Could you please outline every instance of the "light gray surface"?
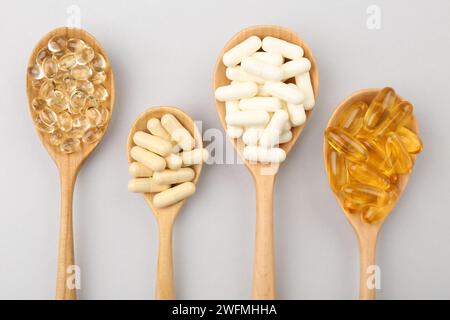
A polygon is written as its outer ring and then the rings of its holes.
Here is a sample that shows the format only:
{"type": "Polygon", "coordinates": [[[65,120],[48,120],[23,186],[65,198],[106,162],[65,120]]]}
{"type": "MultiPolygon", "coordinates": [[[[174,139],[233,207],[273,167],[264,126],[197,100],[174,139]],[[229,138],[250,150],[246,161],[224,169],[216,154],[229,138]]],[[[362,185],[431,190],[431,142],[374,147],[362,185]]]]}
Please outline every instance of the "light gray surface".
{"type": "MultiPolygon", "coordinates": [[[[51,29],[66,24],[68,7],[74,4],[81,8],[81,24],[100,41],[112,62],[116,78],[116,108],[107,136],[82,169],[78,178],[74,198],[76,261],[82,268],[81,299],[153,299],[157,252],[157,225],[151,212],[141,197],[127,192],[128,175],[125,148],[128,131],[135,118],[148,107],[166,104],[180,106],[196,120],[203,120],[203,129],[220,128],[211,88],[213,66],[221,48],[239,29],[256,24],[277,24],[290,27],[310,44],[319,65],[321,83],[319,97],[313,117],[277,178],[274,207],[276,218],[277,289],[279,299],[355,299],[358,291],[358,247],[353,231],[341,212],[328,185],[322,159],[322,139],[324,127],[337,104],[354,91],[368,87],[392,86],[404,97],[413,102],[425,145],[424,153],[419,156],[412,178],[400,202],[380,234],[377,259],[382,271],[382,287],[377,297],[387,299],[450,298],[450,217],[449,213],[450,147],[449,130],[450,72],[450,3],[446,1],[241,1],[57,1],[41,0],[4,2],[0,11],[1,60],[0,126],[2,130],[0,168],[0,298],[50,299],[54,298],[59,214],[59,186],[56,168],[36,136],[28,110],[25,89],[25,73],[28,57],[36,42],[51,29]],[[366,27],[367,9],[373,3],[381,9],[381,29],[372,31],[366,27]]],[[[250,298],[255,214],[255,194],[251,176],[243,165],[214,165],[205,167],[195,196],[188,201],[177,221],[174,234],[174,256],[177,295],[180,299],[250,298]]]]}

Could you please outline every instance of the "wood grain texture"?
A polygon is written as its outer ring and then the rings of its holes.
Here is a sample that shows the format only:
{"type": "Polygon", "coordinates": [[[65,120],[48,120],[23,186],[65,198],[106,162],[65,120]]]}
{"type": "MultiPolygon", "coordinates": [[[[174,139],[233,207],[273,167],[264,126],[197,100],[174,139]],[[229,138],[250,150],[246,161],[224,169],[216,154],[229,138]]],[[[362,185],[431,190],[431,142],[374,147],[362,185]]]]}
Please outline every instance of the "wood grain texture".
{"type": "MultiPolygon", "coordinates": [[[[231,139],[232,144],[253,176],[257,193],[257,216],[253,284],[253,299],[275,299],[275,268],[273,234],[273,201],[272,197],[273,187],[277,170],[274,166],[250,162],[243,158],[243,150],[245,146],[241,138],[237,139],[231,139]]],[[[219,87],[230,83],[225,74],[226,68],[222,61],[224,53],[249,37],[255,35],[262,39],[267,36],[272,36],[301,46],[304,50],[304,56],[310,60],[311,64],[310,76],[315,98],[318,96],[319,82],[319,77],[317,64],[311,49],[305,41],[292,31],[283,27],[270,25],[259,25],[244,29],[231,38],[222,50],[219,55],[215,66],[213,78],[213,87],[214,91],[219,87]]],[[[279,146],[288,154],[292,149],[312,114],[312,110],[306,111],[307,121],[304,125],[298,127],[292,128],[293,139],[290,141],[279,146]]],[[[216,100],[216,108],[222,125],[226,132],[225,111],[225,103],[216,100]]]]}
{"type": "MultiPolygon", "coordinates": [[[[376,247],[377,237],[382,226],[389,215],[379,222],[375,224],[366,223],[363,219],[361,214],[352,214],[345,211],[343,201],[335,194],[337,200],[343,211],[353,228],[357,236],[359,242],[360,258],[360,299],[367,300],[376,299],[376,290],[367,288],[367,282],[373,274],[367,272],[369,266],[376,265],[376,247]]],[[[372,100],[381,89],[377,88],[370,88],[358,91],[354,93],[347,98],[336,108],[329,121],[326,127],[336,126],[342,114],[353,104],[359,101],[363,101],[369,105],[372,100]]],[[[399,176],[399,196],[396,201],[392,205],[390,209],[392,211],[396,204],[399,200],[408,182],[410,174],[399,176]]],[[[418,123],[413,113],[410,121],[405,125],[419,135],[418,123]]],[[[328,143],[324,137],[323,146],[323,152],[325,167],[329,150],[328,143]]],[[[397,95],[399,100],[403,102],[403,98],[397,95]]],[[[415,160],[415,155],[411,155],[413,160],[415,160]]]]}
{"type": "MultiPolygon", "coordinates": [[[[81,150],[71,154],[65,154],[60,152],[55,146],[51,145],[48,134],[43,133],[36,129],[37,134],[59,170],[61,185],[61,206],[60,229],[58,264],[56,294],[56,299],[76,299],[76,290],[67,288],[67,281],[70,274],[67,273],[68,267],[75,264],[74,259],[72,204],[73,191],[77,175],[82,165],[88,157],[100,142],[107,130],[111,117],[110,117],[101,138],[96,143],[90,144],[81,143],[81,150]]],[[[40,49],[47,46],[48,40],[54,36],[64,36],[68,38],[76,38],[81,39],[91,46],[95,51],[100,53],[104,56],[109,67],[106,71],[107,79],[104,84],[110,95],[109,99],[102,104],[109,109],[112,116],[114,107],[115,95],[114,77],[110,61],[97,40],[90,34],[82,29],[62,27],[54,30],[45,35],[36,45],[29,59],[29,66],[35,63],[37,54],[40,49]]],[[[32,114],[31,106],[32,100],[35,98],[32,83],[27,71],[27,77],[26,79],[28,100],[31,114],[32,114]]]]}
{"type": "MultiPolygon", "coordinates": [[[[186,199],[166,208],[156,208],[153,204],[153,198],[154,194],[148,193],[144,193],[144,199],[151,208],[156,218],[159,225],[159,248],[156,285],[155,295],[156,299],[172,300],[176,298],[174,286],[173,260],[172,253],[172,230],[177,216],[180,210],[187,200],[186,199]]],[[[152,118],[160,119],[165,114],[169,113],[175,116],[182,125],[189,131],[196,141],[196,148],[202,148],[203,146],[201,135],[193,120],[185,113],[175,107],[164,106],[160,107],[154,107],[149,109],[140,115],[131,127],[128,138],[127,151],[128,163],[134,162],[130,155],[130,149],[134,146],[133,137],[134,133],[138,131],[148,131],[146,125],[148,120],[152,118]]],[[[202,168],[202,164],[192,166],[195,173],[193,183],[197,184],[202,168]]]]}

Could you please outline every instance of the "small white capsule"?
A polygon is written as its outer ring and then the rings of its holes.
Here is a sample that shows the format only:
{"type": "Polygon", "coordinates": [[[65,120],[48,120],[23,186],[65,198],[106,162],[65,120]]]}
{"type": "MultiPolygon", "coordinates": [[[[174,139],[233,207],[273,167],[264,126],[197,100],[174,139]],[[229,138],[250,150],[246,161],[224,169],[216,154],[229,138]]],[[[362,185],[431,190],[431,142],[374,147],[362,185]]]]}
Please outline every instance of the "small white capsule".
{"type": "Polygon", "coordinates": [[[253,110],[249,111],[241,111],[232,113],[226,116],[226,124],[230,125],[242,127],[263,126],[269,122],[270,117],[268,112],[261,110],[253,110]]]}
{"type": "Polygon", "coordinates": [[[159,172],[155,172],[153,176],[153,180],[158,184],[162,185],[166,185],[177,184],[194,180],[195,173],[192,168],[181,168],[177,170],[164,170],[159,172]]]}
{"type": "Polygon", "coordinates": [[[258,144],[258,140],[259,140],[264,131],[264,128],[247,128],[244,132],[242,138],[243,141],[245,145],[251,146],[255,146],[258,144]]]}
{"type": "Polygon", "coordinates": [[[274,112],[282,108],[282,102],[279,98],[273,97],[255,97],[247,99],[243,99],[239,101],[239,108],[242,110],[262,110],[270,112],[274,112]]]}
{"type": "Polygon", "coordinates": [[[172,148],[172,143],[167,140],[147,133],[142,131],[137,131],[133,136],[133,140],[135,144],[146,149],[164,157],[168,156],[171,152],[172,148]]]}
{"type": "Polygon", "coordinates": [[[269,52],[255,52],[251,57],[255,58],[264,62],[272,65],[279,66],[283,64],[284,60],[284,59],[281,55],[281,54],[269,52]]]}
{"type": "Polygon", "coordinates": [[[290,131],[292,127],[291,123],[290,121],[286,121],[283,127],[282,132],[290,131]]]}
{"type": "Polygon", "coordinates": [[[173,154],[177,154],[183,149],[176,143],[173,144],[172,152],[173,154]]]}
{"type": "Polygon", "coordinates": [[[292,138],[293,134],[292,136],[292,131],[290,130],[285,132],[284,132],[280,135],[279,140],[279,144],[281,144],[289,142],[292,138]]]}
{"type": "Polygon", "coordinates": [[[134,178],[136,179],[131,179],[128,184],[128,189],[130,192],[141,193],[145,193],[160,192],[166,190],[170,188],[170,185],[160,185],[155,182],[154,179],[150,178],[134,178]]]}
{"type": "Polygon", "coordinates": [[[184,151],[192,150],[195,146],[195,141],[187,129],[182,126],[180,122],[176,118],[176,117],[171,114],[165,114],[161,119],[161,123],[165,130],[171,135],[171,139],[177,143],[184,151]]]}
{"type": "Polygon", "coordinates": [[[250,82],[241,82],[241,83],[219,87],[216,89],[215,94],[216,99],[220,101],[224,101],[237,100],[246,98],[250,98],[256,95],[258,91],[258,87],[256,83],[250,82]]]}
{"type": "Polygon", "coordinates": [[[243,57],[250,56],[261,48],[261,39],[256,36],[251,36],[245,40],[226,52],[223,56],[223,62],[225,66],[230,67],[234,66],[240,63],[243,57]]]}
{"type": "Polygon", "coordinates": [[[285,124],[289,119],[288,113],[284,110],[277,110],[273,115],[270,121],[259,140],[259,144],[264,147],[272,147],[278,144],[280,140],[280,136],[283,131],[283,128],[285,124]]]}
{"type": "MultiPolygon", "coordinates": [[[[240,137],[243,133],[243,129],[240,127],[235,126],[227,125],[227,135],[231,138],[235,139],[240,137]]],[[[231,113],[240,111],[239,105],[239,101],[226,101],[225,104],[226,111],[226,115],[231,114],[231,113]]]]}
{"type": "Polygon", "coordinates": [[[244,130],[243,129],[243,128],[235,126],[229,126],[228,124],[226,132],[228,136],[233,139],[236,139],[242,136],[244,130]]]}
{"type": "Polygon", "coordinates": [[[138,162],[132,162],[129,166],[129,171],[130,175],[137,178],[146,177],[150,177],[153,175],[153,171],[142,164],[138,162]]]}
{"type": "Polygon", "coordinates": [[[155,195],[153,199],[153,203],[155,207],[160,208],[166,207],[174,204],[187,198],[195,193],[195,185],[191,182],[186,182],[176,186],[159,193],[155,195]]]}
{"type": "Polygon", "coordinates": [[[171,138],[169,133],[163,128],[159,119],[155,118],[151,118],[147,123],[147,128],[152,135],[171,141],[171,138]]]}
{"type": "Polygon", "coordinates": [[[182,166],[182,160],[180,156],[176,154],[171,154],[165,158],[167,165],[168,168],[172,170],[176,170],[181,168],[182,166]]]}
{"type": "Polygon", "coordinates": [[[299,46],[291,43],[271,36],[268,36],[263,39],[262,43],[262,47],[264,51],[269,52],[281,54],[284,57],[293,60],[303,57],[304,53],[303,49],[299,46]]]}
{"type": "Polygon", "coordinates": [[[295,77],[296,83],[297,85],[303,93],[304,97],[304,101],[302,103],[304,106],[305,110],[310,110],[314,107],[315,103],[315,99],[314,92],[312,86],[309,71],[308,73],[304,73],[299,75],[295,77]]]}
{"type": "Polygon", "coordinates": [[[226,75],[229,80],[240,82],[254,82],[260,84],[264,84],[265,80],[261,78],[254,75],[250,74],[242,69],[239,65],[235,67],[228,67],[226,70],[226,75]]]}
{"type": "Polygon", "coordinates": [[[264,90],[264,85],[258,85],[258,89],[257,96],[264,97],[270,97],[271,95],[267,92],[264,90]]]}
{"type": "Polygon", "coordinates": [[[283,72],[280,67],[269,64],[262,61],[258,59],[250,57],[244,57],[241,62],[241,67],[244,71],[268,81],[281,81],[283,77],[283,72]]]}
{"type": "Polygon", "coordinates": [[[289,114],[290,121],[294,127],[299,126],[305,123],[306,119],[306,115],[305,110],[302,104],[298,105],[296,105],[288,103],[287,105],[287,109],[289,114]]]}
{"type": "Polygon", "coordinates": [[[243,153],[244,159],[255,162],[272,163],[279,163],[283,162],[286,158],[286,154],[284,150],[280,148],[272,148],[268,149],[264,147],[258,146],[245,146],[243,153]]]}
{"type": "Polygon", "coordinates": [[[130,152],[130,156],[135,160],[139,162],[148,168],[154,171],[159,171],[163,170],[166,166],[166,164],[165,159],[156,154],[138,146],[134,146],[131,150],[130,152]]]}
{"type": "Polygon", "coordinates": [[[200,149],[195,149],[193,150],[180,153],[180,157],[182,160],[183,165],[186,166],[197,165],[207,161],[209,159],[209,155],[208,151],[204,148],[198,148],[200,149]]]}
{"type": "Polygon", "coordinates": [[[274,96],[293,104],[299,104],[303,102],[304,96],[301,90],[282,82],[271,82],[269,81],[264,84],[264,90],[274,96]]]}
{"type": "Polygon", "coordinates": [[[311,62],[306,58],[301,58],[297,60],[292,60],[287,62],[280,66],[283,72],[283,79],[286,80],[288,79],[309,71],[311,67],[311,62]]]}

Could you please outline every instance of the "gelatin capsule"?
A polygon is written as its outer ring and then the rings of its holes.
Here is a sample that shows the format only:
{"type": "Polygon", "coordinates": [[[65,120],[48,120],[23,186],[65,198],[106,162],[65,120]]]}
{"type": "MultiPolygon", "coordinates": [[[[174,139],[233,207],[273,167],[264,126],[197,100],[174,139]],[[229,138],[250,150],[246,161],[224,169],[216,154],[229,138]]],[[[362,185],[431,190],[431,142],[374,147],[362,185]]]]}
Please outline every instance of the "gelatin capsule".
{"type": "Polygon", "coordinates": [[[91,80],[94,85],[98,85],[104,83],[104,82],[106,79],[106,73],[103,71],[99,71],[101,72],[96,72],[91,78],[91,80]]]}
{"type": "Polygon", "coordinates": [[[86,94],[85,92],[80,90],[75,90],[70,97],[69,111],[73,114],[77,114],[82,112],[85,107],[86,98],[86,94]]]}
{"type": "Polygon", "coordinates": [[[76,62],[80,65],[85,65],[92,61],[95,55],[95,53],[92,47],[86,45],[84,46],[75,52],[76,62]]]}
{"type": "Polygon", "coordinates": [[[379,168],[384,174],[389,174],[392,170],[392,164],[388,158],[387,158],[385,149],[384,144],[381,145],[375,141],[370,139],[362,139],[361,142],[365,147],[368,152],[368,156],[367,163],[375,168],[379,168]]]}
{"type": "Polygon", "coordinates": [[[33,111],[38,112],[42,111],[44,108],[48,106],[46,101],[44,99],[36,98],[32,100],[31,106],[33,110],[33,111]]]}
{"type": "Polygon", "coordinates": [[[80,39],[72,38],[67,41],[67,48],[70,52],[74,53],[80,50],[86,45],[84,41],[80,39]]]}
{"type": "Polygon", "coordinates": [[[394,171],[399,174],[405,174],[410,172],[413,165],[412,160],[406,148],[402,142],[397,134],[391,131],[388,135],[386,142],[386,154],[389,159],[393,165],[394,171]]]}
{"type": "Polygon", "coordinates": [[[167,207],[185,199],[189,197],[194,194],[196,189],[195,185],[191,182],[185,182],[176,186],[156,194],[153,199],[153,203],[155,207],[160,208],[167,207]]]}
{"type": "Polygon", "coordinates": [[[101,120],[98,126],[101,127],[107,124],[109,119],[110,114],[107,108],[103,107],[104,106],[100,106],[97,108],[101,116],[101,120]]]}
{"type": "Polygon", "coordinates": [[[62,113],[58,115],[58,125],[61,131],[64,132],[69,132],[73,127],[73,123],[72,116],[67,112],[62,112],[62,113]]]}
{"type": "Polygon", "coordinates": [[[343,205],[345,212],[352,214],[360,213],[368,206],[365,204],[357,203],[353,202],[349,199],[344,199],[343,201],[343,205]]]}
{"type": "Polygon", "coordinates": [[[368,157],[368,153],[364,145],[357,140],[352,137],[347,133],[343,130],[337,127],[331,127],[326,129],[325,136],[331,146],[338,152],[343,155],[347,158],[354,161],[365,161],[368,157]]]}
{"type": "Polygon", "coordinates": [[[87,80],[91,77],[93,72],[92,71],[87,65],[77,65],[71,69],[71,76],[76,80],[87,80]]]}
{"type": "Polygon", "coordinates": [[[94,56],[94,57],[91,62],[92,69],[97,72],[101,72],[106,70],[107,64],[105,59],[102,54],[98,53],[97,52],[94,56]]]}
{"type": "Polygon", "coordinates": [[[48,49],[53,53],[57,53],[63,51],[66,47],[66,45],[67,43],[65,38],[61,36],[54,36],[56,37],[52,37],[48,42],[48,49]]]}
{"type": "Polygon", "coordinates": [[[61,152],[68,154],[73,153],[79,150],[80,148],[80,140],[78,139],[72,138],[68,138],[64,140],[63,140],[59,146],[61,152]]]}
{"type": "Polygon", "coordinates": [[[89,129],[83,134],[82,139],[83,142],[89,144],[93,143],[99,140],[102,134],[102,133],[101,129],[94,127],[89,129]]]}
{"type": "Polygon", "coordinates": [[[38,53],[36,57],[36,63],[40,65],[42,65],[43,61],[47,58],[50,58],[52,55],[50,51],[46,48],[42,48],[38,53]]]}
{"type": "Polygon", "coordinates": [[[389,214],[391,209],[390,206],[384,206],[380,207],[374,206],[367,206],[367,207],[363,209],[362,216],[364,220],[365,221],[371,224],[374,224],[379,222],[386,218],[389,214]]]}
{"type": "Polygon", "coordinates": [[[91,126],[95,127],[100,125],[102,121],[102,116],[98,108],[92,107],[91,107],[86,110],[85,114],[91,126]]]}
{"type": "Polygon", "coordinates": [[[423,147],[423,146],[422,142],[420,138],[416,133],[409,129],[405,127],[399,127],[396,132],[400,138],[403,144],[409,153],[414,154],[420,153],[422,151],[423,147]]]}
{"type": "Polygon", "coordinates": [[[39,113],[39,117],[42,122],[46,125],[50,127],[55,125],[58,119],[57,118],[57,114],[49,108],[47,107],[40,112],[39,113]]]}
{"type": "Polygon", "coordinates": [[[365,102],[360,101],[351,105],[345,112],[342,116],[340,121],[339,126],[346,131],[351,135],[355,134],[363,127],[364,116],[366,112],[368,107],[365,102]]]}
{"type": "Polygon", "coordinates": [[[58,64],[59,69],[63,71],[67,71],[69,70],[76,65],[77,62],[74,54],[70,53],[63,56],[59,59],[58,64]]]}
{"type": "Polygon", "coordinates": [[[39,80],[43,78],[44,78],[44,74],[43,70],[41,66],[37,64],[34,64],[28,68],[28,72],[30,77],[35,80],[39,80]]]}
{"type": "Polygon", "coordinates": [[[392,107],[396,100],[396,96],[395,92],[392,88],[386,87],[381,90],[375,97],[370,104],[364,117],[364,126],[368,131],[372,130],[378,125],[382,118],[386,109],[392,107]]]}
{"type": "Polygon", "coordinates": [[[380,189],[369,185],[357,183],[350,183],[352,184],[347,184],[342,187],[341,192],[341,196],[346,199],[352,202],[350,203],[369,205],[373,205],[375,206],[380,204],[384,204],[386,201],[387,193],[380,189]]]}
{"type": "Polygon", "coordinates": [[[87,108],[93,107],[98,108],[99,106],[97,99],[94,96],[90,95],[86,97],[85,106],[87,108]]]}
{"type": "Polygon", "coordinates": [[[53,145],[58,146],[61,144],[65,137],[63,132],[59,130],[56,130],[50,134],[50,143],[53,145]]]}
{"type": "Polygon", "coordinates": [[[384,190],[388,189],[390,186],[390,178],[381,173],[376,170],[376,168],[370,166],[364,163],[349,163],[348,166],[348,170],[352,178],[353,178],[360,183],[364,183],[384,190]]]}
{"type": "Polygon", "coordinates": [[[93,95],[98,101],[103,102],[107,100],[109,96],[109,94],[105,87],[102,85],[95,85],[93,95]]]}
{"type": "Polygon", "coordinates": [[[53,57],[49,57],[44,60],[42,65],[42,69],[44,73],[44,74],[48,79],[52,79],[53,78],[57,75],[58,71],[58,61],[53,57]]]}
{"type": "Polygon", "coordinates": [[[87,80],[81,80],[76,82],[76,89],[83,91],[89,95],[92,95],[94,92],[94,86],[92,82],[87,80]]]}
{"type": "Polygon", "coordinates": [[[53,90],[50,94],[46,101],[50,109],[57,113],[59,113],[67,109],[68,105],[66,96],[62,91],[58,90],[53,90]]]}
{"type": "Polygon", "coordinates": [[[89,128],[90,128],[90,124],[91,126],[89,119],[84,115],[80,115],[73,118],[73,127],[79,129],[83,132],[89,128]]]}
{"type": "Polygon", "coordinates": [[[399,127],[403,125],[407,120],[409,120],[411,115],[413,111],[413,106],[408,101],[404,101],[397,104],[391,109],[389,113],[386,117],[375,130],[375,135],[381,136],[386,134],[391,131],[395,131],[399,127]]]}
{"type": "Polygon", "coordinates": [[[84,134],[85,130],[80,129],[82,128],[77,128],[73,126],[72,130],[66,134],[68,135],[66,136],[77,139],[81,139],[84,134]]]}
{"type": "Polygon", "coordinates": [[[347,164],[344,156],[340,154],[335,150],[333,148],[329,148],[327,155],[327,173],[330,184],[333,191],[337,193],[341,190],[342,186],[346,184],[348,181],[347,164]]]}
{"type": "Polygon", "coordinates": [[[42,132],[47,133],[52,133],[55,129],[55,127],[53,126],[49,126],[42,121],[39,115],[34,118],[34,123],[37,129],[42,132]]]}
{"type": "Polygon", "coordinates": [[[56,89],[56,84],[53,80],[45,79],[42,84],[39,90],[38,96],[43,99],[48,99],[53,91],[54,90],[56,89]]]}

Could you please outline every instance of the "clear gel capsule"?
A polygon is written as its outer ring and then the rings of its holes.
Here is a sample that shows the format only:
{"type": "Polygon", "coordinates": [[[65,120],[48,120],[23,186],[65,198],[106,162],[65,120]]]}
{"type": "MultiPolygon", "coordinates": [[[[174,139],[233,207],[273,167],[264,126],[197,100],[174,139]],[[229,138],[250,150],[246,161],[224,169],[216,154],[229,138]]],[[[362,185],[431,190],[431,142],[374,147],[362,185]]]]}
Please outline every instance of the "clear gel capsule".
{"type": "Polygon", "coordinates": [[[331,146],[338,152],[343,155],[347,158],[354,161],[365,161],[368,157],[368,153],[364,145],[357,140],[352,137],[347,133],[343,130],[337,127],[331,127],[326,129],[325,136],[331,146]]]}
{"type": "Polygon", "coordinates": [[[380,122],[384,114],[385,110],[392,107],[396,100],[396,96],[395,92],[392,88],[386,87],[381,90],[375,97],[370,104],[365,115],[364,120],[364,126],[366,130],[373,130],[380,122]]]}
{"type": "Polygon", "coordinates": [[[368,107],[365,102],[360,101],[351,105],[345,112],[342,116],[339,126],[351,135],[357,134],[363,125],[364,117],[368,107]]]}
{"type": "Polygon", "coordinates": [[[406,148],[397,134],[391,131],[388,135],[386,142],[386,154],[388,158],[391,162],[396,173],[401,174],[405,174],[410,172],[413,165],[412,160],[406,148]]]}
{"type": "Polygon", "coordinates": [[[334,192],[339,192],[343,185],[344,185],[348,182],[347,165],[345,157],[332,148],[329,148],[327,156],[328,156],[326,164],[327,164],[327,173],[328,177],[331,187],[334,192]]]}

